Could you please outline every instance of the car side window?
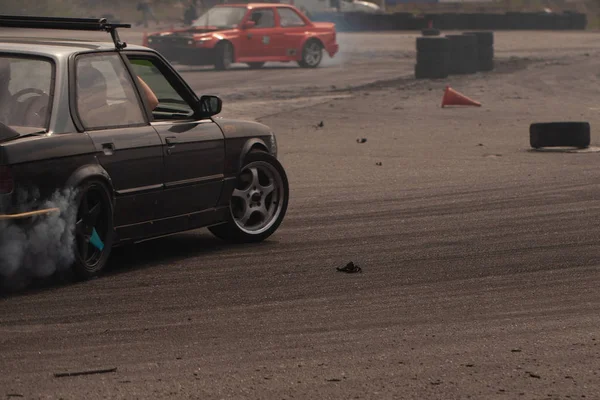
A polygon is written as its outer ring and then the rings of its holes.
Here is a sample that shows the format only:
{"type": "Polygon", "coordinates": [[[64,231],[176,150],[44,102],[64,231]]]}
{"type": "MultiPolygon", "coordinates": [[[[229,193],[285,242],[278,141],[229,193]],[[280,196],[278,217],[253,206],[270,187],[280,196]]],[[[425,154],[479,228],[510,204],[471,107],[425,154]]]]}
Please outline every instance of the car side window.
{"type": "Polygon", "coordinates": [[[149,56],[139,56],[127,55],[129,61],[135,74],[143,81],[142,86],[146,85],[151,91],[150,95],[154,96],[157,103],[152,110],[152,114],[155,121],[193,118],[195,112],[193,106],[185,99],[181,88],[177,89],[175,85],[170,82],[167,76],[168,71],[163,72],[164,66],[162,62],[156,58],[149,56]]]}
{"type": "Polygon", "coordinates": [[[76,58],[76,100],[78,115],[86,129],[105,129],[117,127],[147,124],[131,78],[120,56],[116,54],[99,53],[99,54],[82,55],[76,58]]]}
{"type": "Polygon", "coordinates": [[[279,8],[277,9],[280,19],[280,23],[281,27],[298,27],[305,26],[305,24],[301,17],[297,13],[295,10],[288,8],[279,8]]]}
{"type": "Polygon", "coordinates": [[[269,9],[258,9],[253,11],[251,15],[250,20],[255,22],[254,28],[268,28],[275,27],[275,21],[274,14],[273,10],[269,9]]]}

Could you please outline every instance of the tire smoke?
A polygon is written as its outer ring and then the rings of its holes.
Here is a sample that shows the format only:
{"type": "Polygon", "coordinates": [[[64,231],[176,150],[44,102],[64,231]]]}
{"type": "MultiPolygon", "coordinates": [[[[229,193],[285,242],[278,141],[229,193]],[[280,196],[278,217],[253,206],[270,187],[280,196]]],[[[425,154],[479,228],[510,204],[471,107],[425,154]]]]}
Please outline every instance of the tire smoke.
{"type": "MultiPolygon", "coordinates": [[[[24,281],[28,281],[33,278],[43,278],[48,277],[59,271],[68,269],[75,260],[74,247],[77,210],[75,201],[76,191],[72,189],[55,192],[50,199],[40,204],[40,209],[51,208],[58,208],[61,212],[55,212],[48,215],[34,217],[27,220],[0,221],[0,281],[4,281],[4,286],[22,285],[24,281]]],[[[17,200],[32,197],[28,194],[15,193],[17,200]]],[[[33,210],[21,201],[19,209],[24,211],[33,210]]]]}

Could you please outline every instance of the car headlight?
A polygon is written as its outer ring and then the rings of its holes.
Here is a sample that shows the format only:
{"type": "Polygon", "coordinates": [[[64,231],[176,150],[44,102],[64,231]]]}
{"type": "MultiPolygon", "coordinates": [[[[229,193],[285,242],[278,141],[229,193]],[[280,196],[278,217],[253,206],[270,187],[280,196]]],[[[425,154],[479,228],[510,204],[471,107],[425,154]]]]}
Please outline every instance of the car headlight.
{"type": "Polygon", "coordinates": [[[278,153],[277,145],[277,141],[274,133],[272,133],[271,132],[270,141],[271,152],[274,157],[277,157],[277,151],[278,153]]]}
{"type": "Polygon", "coordinates": [[[200,47],[204,46],[204,45],[212,40],[212,37],[205,37],[203,38],[195,39],[194,42],[195,46],[200,47]]]}

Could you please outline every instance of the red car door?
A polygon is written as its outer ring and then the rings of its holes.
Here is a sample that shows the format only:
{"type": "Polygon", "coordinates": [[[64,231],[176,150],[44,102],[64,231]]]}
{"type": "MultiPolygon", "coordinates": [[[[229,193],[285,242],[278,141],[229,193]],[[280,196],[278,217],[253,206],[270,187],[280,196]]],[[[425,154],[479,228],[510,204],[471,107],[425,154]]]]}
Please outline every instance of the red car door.
{"type": "Polygon", "coordinates": [[[294,8],[282,7],[278,7],[277,11],[279,22],[279,26],[278,30],[280,34],[276,39],[275,45],[276,55],[280,57],[292,57],[299,56],[302,50],[301,46],[305,37],[307,28],[307,24],[294,8]]]}
{"type": "Polygon", "coordinates": [[[273,35],[275,32],[275,11],[273,7],[261,7],[252,9],[246,21],[252,21],[256,24],[248,29],[243,29],[239,43],[239,47],[237,50],[238,59],[244,59],[242,61],[258,61],[275,57],[276,53],[273,44],[273,35]]]}

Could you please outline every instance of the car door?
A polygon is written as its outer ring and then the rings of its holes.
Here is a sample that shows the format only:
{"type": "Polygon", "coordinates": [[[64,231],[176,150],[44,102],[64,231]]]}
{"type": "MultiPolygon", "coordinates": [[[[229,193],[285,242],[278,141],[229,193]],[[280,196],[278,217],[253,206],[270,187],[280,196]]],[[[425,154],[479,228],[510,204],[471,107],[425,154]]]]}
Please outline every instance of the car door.
{"type": "MultiPolygon", "coordinates": [[[[142,102],[124,61],[117,52],[82,53],[75,58],[72,78],[75,82],[73,93],[74,97],[72,104],[78,125],[85,131],[92,141],[98,153],[98,161],[110,176],[116,199],[114,214],[114,222],[118,233],[121,226],[132,226],[154,219],[163,186],[162,141],[150,123],[142,106],[142,102]]],[[[127,237],[136,233],[128,229],[127,237]]]]}
{"type": "Polygon", "coordinates": [[[274,44],[275,49],[277,56],[284,57],[290,57],[299,56],[302,50],[301,46],[304,40],[306,33],[306,28],[307,24],[301,16],[294,9],[287,7],[277,7],[279,26],[280,35],[278,35],[274,44]]]}
{"type": "Polygon", "coordinates": [[[263,7],[252,9],[249,13],[247,20],[255,22],[255,26],[244,30],[240,41],[240,46],[236,50],[239,59],[243,57],[244,61],[261,60],[267,59],[276,56],[276,51],[274,47],[274,35],[277,35],[275,20],[275,12],[273,7],[263,7]]]}
{"type": "Polygon", "coordinates": [[[147,85],[156,97],[157,105],[153,110],[148,109],[149,116],[152,120],[151,124],[158,134],[162,143],[164,166],[163,180],[164,192],[161,201],[162,206],[157,218],[182,217],[212,209],[217,205],[223,184],[225,155],[224,137],[219,127],[210,119],[195,119],[195,111],[198,100],[194,93],[172,68],[169,64],[155,54],[147,52],[124,52],[135,74],[141,78],[140,85],[147,85]]]}

